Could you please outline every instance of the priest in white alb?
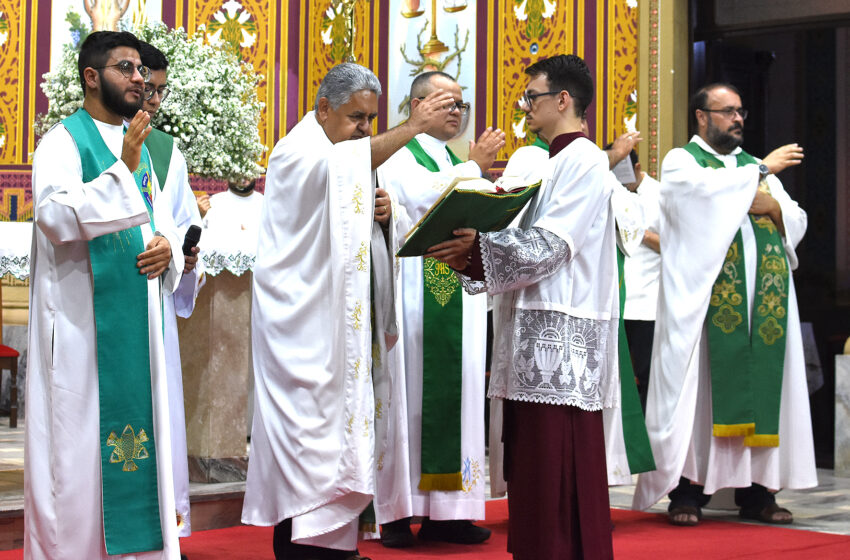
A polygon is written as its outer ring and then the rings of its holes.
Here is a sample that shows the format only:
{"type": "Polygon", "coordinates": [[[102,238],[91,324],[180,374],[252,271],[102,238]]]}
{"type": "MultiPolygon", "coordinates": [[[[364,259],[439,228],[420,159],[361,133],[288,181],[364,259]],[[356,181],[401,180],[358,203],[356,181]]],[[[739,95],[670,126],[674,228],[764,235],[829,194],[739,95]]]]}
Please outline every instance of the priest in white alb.
{"type": "MultiPolygon", "coordinates": [[[[384,458],[384,466],[398,460],[409,464],[409,478],[390,493],[395,496],[409,496],[410,508],[395,507],[395,511],[377,511],[379,520],[394,521],[382,525],[382,543],[389,547],[411,546],[415,541],[410,530],[410,515],[425,517],[418,534],[420,539],[472,544],[483,542],[490,536],[490,530],[473,525],[470,520],[484,519],[485,484],[485,448],[484,417],[487,310],[487,296],[466,294],[450,268],[432,259],[402,258],[403,338],[408,438],[407,446],[397,445],[393,451],[410,453],[408,460],[395,454],[384,458]]],[[[498,151],[504,144],[504,133],[488,128],[471,148],[468,162],[462,162],[446,144],[459,134],[463,123],[469,116],[470,105],[464,102],[460,85],[446,73],[433,71],[418,75],[410,86],[410,105],[413,109],[429,94],[439,88],[452,94],[442,120],[410,141],[405,148],[395,153],[380,169],[384,187],[396,196],[412,220],[417,223],[455,177],[480,177],[492,164],[498,151]]]]}
{"type": "Polygon", "coordinates": [[[783,488],[803,489],[817,485],[802,339],[792,271],[798,265],[795,249],[806,231],[807,215],[787,194],[775,174],[802,161],[803,149],[794,143],[777,149],[760,161],[741,149],[745,111],[738,91],[730,84],[713,84],[696,91],[688,110],[697,133],[685,147],[672,150],[664,159],[661,174],[661,276],[647,408],[647,425],[658,470],[640,475],[633,506],[638,509],[648,508],[669,492],[669,520],[676,525],[696,525],[710,496],[723,488],[733,488],[741,517],[772,523],[791,523],[793,514],[776,503],[774,493],[783,488]]]}
{"type": "Polygon", "coordinates": [[[373,73],[360,65],[345,63],[331,68],[319,87],[314,108],[275,147],[270,157],[253,290],[252,336],[255,378],[255,412],[242,521],[247,524],[273,526],[275,558],[355,558],[359,518],[375,496],[376,421],[383,416],[375,395],[389,371],[380,365],[397,337],[393,289],[395,232],[390,226],[393,209],[386,191],[375,187],[374,169],[440,116],[451,96],[439,91],[427,97],[404,125],[372,137],[372,121],[377,117],[381,86],[373,73]]]}
{"type": "Polygon", "coordinates": [[[163,292],[173,291],[185,267],[176,230],[169,213],[154,214],[154,205],[160,190],[144,140],[150,132],[149,116],[140,110],[148,69],[141,64],[138,41],[131,33],[97,32],[88,35],[79,52],[78,68],[85,95],[82,108],[43,135],[33,159],[34,227],[31,269],[31,295],[24,488],[25,512],[24,557],[28,559],[94,559],[119,558],[179,560],[179,549],[173,490],[169,417],[161,303],[163,292]]]}

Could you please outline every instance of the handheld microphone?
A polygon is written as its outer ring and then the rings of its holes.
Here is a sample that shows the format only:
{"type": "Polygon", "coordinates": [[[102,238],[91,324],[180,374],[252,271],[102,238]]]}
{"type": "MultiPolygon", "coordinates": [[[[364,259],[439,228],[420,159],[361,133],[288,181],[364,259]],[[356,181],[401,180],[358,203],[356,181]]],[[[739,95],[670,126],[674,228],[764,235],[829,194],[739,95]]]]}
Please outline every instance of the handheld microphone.
{"type": "Polygon", "coordinates": [[[182,247],[182,251],[184,255],[189,256],[193,255],[191,249],[197,245],[200,239],[202,230],[198,225],[191,225],[188,229],[186,233],[182,247]]]}

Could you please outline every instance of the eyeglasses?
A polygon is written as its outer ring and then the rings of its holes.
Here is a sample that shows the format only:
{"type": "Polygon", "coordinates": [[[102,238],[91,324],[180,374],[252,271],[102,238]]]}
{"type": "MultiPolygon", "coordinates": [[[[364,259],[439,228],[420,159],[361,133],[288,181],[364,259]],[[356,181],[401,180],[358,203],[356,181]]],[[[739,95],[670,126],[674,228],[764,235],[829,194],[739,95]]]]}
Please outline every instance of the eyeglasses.
{"type": "Polygon", "coordinates": [[[164,102],[164,101],[168,96],[171,90],[166,86],[160,86],[159,88],[155,88],[150,84],[146,84],[145,89],[144,100],[151,100],[154,96],[154,94],[158,94],[160,103],[164,102]]]}
{"type": "Polygon", "coordinates": [[[712,113],[713,112],[722,114],[729,119],[733,119],[736,114],[740,116],[742,120],[746,120],[748,114],[748,110],[743,108],[739,109],[732,108],[718,109],[710,109],[704,108],[700,111],[712,113]]]}
{"type": "Polygon", "coordinates": [[[143,65],[136,66],[130,60],[123,60],[115,64],[93,68],[96,69],[102,69],[112,67],[117,67],[126,79],[131,79],[136,71],[140,74],[144,81],[149,80],[151,72],[149,68],[143,65]]]}
{"type": "MultiPolygon", "coordinates": [[[[471,104],[467,102],[458,101],[443,105],[443,109],[450,112],[455,110],[459,112],[463,115],[467,114],[471,108],[471,104]]],[[[417,99],[421,100],[425,99],[425,97],[417,97],[417,99]]]]}
{"type": "Polygon", "coordinates": [[[539,93],[528,93],[527,91],[523,93],[519,100],[520,105],[531,109],[533,101],[539,97],[544,96],[551,95],[555,95],[559,94],[562,90],[555,91],[550,91],[539,93]]]}

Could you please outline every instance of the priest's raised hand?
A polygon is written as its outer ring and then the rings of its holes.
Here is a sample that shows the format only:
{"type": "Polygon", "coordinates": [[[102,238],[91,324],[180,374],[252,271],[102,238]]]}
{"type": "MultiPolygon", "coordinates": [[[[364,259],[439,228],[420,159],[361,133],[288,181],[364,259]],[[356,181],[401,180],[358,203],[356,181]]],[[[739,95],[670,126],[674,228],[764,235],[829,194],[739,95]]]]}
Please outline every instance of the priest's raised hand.
{"type": "Polygon", "coordinates": [[[489,126],[479,137],[476,142],[470,141],[469,160],[477,163],[480,168],[482,173],[486,173],[493,164],[499,151],[505,146],[505,133],[499,129],[493,129],[489,126]]]}
{"type": "Polygon", "coordinates": [[[150,124],[150,116],[146,111],[139,110],[130,122],[124,135],[121,158],[131,172],[135,172],[140,163],[142,146],[151,130],[150,124]]]}

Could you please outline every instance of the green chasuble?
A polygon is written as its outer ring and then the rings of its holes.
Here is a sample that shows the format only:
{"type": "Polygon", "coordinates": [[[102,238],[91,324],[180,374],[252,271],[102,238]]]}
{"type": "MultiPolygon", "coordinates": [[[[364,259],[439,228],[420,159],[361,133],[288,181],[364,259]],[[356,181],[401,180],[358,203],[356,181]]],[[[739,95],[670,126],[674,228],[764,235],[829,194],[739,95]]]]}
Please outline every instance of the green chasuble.
{"type": "MultiPolygon", "coordinates": [[[[423,262],[423,366],[421,450],[421,476],[418,488],[424,491],[436,490],[447,491],[462,490],[461,420],[462,372],[462,323],[463,317],[462,288],[452,269],[448,265],[427,257],[423,262]]],[[[439,172],[439,167],[414,137],[406,146],[419,164],[432,172],[439,172]]],[[[455,165],[463,162],[446,146],[451,161],[455,165]]]]}
{"type": "MultiPolygon", "coordinates": [[[[706,319],[709,342],[714,436],[729,437],[744,436],[744,444],[750,446],[779,446],[779,412],[785,353],[789,272],[783,241],[774,223],[768,216],[750,216],[757,248],[756,290],[752,313],[752,325],[749,324],[744,249],[741,229],[735,236],[713,287],[706,319]]],[[[702,167],[721,169],[725,167],[721,161],[692,141],[684,147],[702,167]]],[[[737,156],[738,167],[758,162],[743,150],[737,156]]],[[[758,189],[769,194],[767,181],[762,179],[758,189]]]]}
{"type": "MultiPolygon", "coordinates": [[[[133,174],[151,217],[151,223],[98,237],[88,242],[93,282],[93,297],[96,332],[99,403],[103,521],[106,552],[113,555],[163,549],[159,506],[150,363],[148,301],[148,279],[138,272],[136,256],[145,250],[141,227],[153,227],[150,157],[144,145],[140,164],[133,174]]],[[[117,161],[104,142],[93,120],[85,110],[81,109],[62,122],[75,141],[80,156],[84,182],[91,182],[117,161]]]]}
{"type": "Polygon", "coordinates": [[[174,145],[174,138],[170,135],[153,128],[144,143],[148,150],[152,161],[153,169],[158,181],[160,190],[164,189],[174,145]]]}

